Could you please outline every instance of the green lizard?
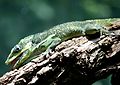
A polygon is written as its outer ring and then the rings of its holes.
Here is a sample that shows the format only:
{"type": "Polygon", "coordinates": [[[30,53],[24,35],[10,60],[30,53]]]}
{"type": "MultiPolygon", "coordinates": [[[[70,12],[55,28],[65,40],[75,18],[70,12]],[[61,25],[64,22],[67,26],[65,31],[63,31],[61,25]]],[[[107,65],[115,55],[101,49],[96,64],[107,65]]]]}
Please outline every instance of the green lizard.
{"type": "Polygon", "coordinates": [[[48,30],[41,33],[36,33],[38,34],[31,35],[20,40],[20,42],[12,48],[11,52],[8,57],[5,63],[7,64],[11,64],[14,63],[14,64],[13,68],[17,68],[21,66],[23,64],[28,60],[34,58],[34,56],[43,52],[48,53],[51,48],[55,46],[61,42],[71,38],[79,36],[83,36],[91,34],[94,34],[98,32],[102,34],[108,32],[106,28],[105,30],[105,26],[110,25],[111,25],[111,23],[116,21],[119,20],[120,20],[120,18],[116,18],[112,19],[102,19],[92,20],[80,21],[70,22],[59,25],[56,26],[48,30]]]}

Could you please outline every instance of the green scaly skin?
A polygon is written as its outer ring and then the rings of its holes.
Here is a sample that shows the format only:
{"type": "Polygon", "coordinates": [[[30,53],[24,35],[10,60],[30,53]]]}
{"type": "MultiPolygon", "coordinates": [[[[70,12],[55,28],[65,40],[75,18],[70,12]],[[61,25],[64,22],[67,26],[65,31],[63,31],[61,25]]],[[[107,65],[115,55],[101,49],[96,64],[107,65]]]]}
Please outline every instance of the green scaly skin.
{"type": "Polygon", "coordinates": [[[58,25],[44,32],[35,34],[33,35],[31,35],[22,39],[21,39],[19,43],[13,47],[6,61],[4,62],[7,64],[14,64],[13,68],[17,68],[19,67],[26,62],[26,61],[31,59],[38,54],[43,53],[41,52],[45,52],[47,54],[51,48],[55,46],[61,42],[71,38],[79,36],[83,36],[91,34],[94,34],[98,32],[103,33],[107,33],[108,31],[104,28],[107,26],[112,25],[110,24],[116,21],[120,20],[120,18],[114,18],[112,19],[100,19],[94,20],[78,21],[70,22],[58,25]]]}

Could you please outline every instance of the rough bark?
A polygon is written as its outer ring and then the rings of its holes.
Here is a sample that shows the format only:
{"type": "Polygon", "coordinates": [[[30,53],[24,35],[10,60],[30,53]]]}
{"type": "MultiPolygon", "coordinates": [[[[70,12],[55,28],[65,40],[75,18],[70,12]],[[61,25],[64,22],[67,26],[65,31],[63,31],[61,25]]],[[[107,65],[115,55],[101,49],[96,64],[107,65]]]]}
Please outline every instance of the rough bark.
{"type": "Polygon", "coordinates": [[[114,32],[118,35],[106,35],[101,36],[97,35],[97,34],[86,37],[84,36],[65,41],[60,44],[53,49],[47,56],[41,54],[35,59],[23,66],[18,69],[10,70],[12,71],[8,72],[1,77],[0,80],[0,85],[90,85],[96,81],[107,77],[112,74],[112,81],[111,81],[113,85],[120,80],[119,76],[120,64],[120,56],[119,58],[120,52],[120,38],[119,33],[118,31],[114,32]],[[97,37],[92,37],[92,36],[96,36],[97,37]]]}

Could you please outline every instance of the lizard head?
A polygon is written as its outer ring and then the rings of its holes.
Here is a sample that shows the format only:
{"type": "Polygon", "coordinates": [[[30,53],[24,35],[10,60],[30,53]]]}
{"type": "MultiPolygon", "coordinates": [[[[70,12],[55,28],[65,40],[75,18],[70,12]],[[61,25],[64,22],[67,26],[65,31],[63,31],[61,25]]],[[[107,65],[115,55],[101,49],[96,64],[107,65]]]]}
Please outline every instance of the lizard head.
{"type": "Polygon", "coordinates": [[[32,41],[31,43],[32,36],[29,36],[29,37],[22,39],[18,44],[13,47],[9,55],[8,56],[6,61],[4,62],[7,64],[12,64],[13,66],[13,68],[19,67],[22,63],[24,63],[28,56],[29,58],[30,54],[30,53],[32,49],[32,41]]]}

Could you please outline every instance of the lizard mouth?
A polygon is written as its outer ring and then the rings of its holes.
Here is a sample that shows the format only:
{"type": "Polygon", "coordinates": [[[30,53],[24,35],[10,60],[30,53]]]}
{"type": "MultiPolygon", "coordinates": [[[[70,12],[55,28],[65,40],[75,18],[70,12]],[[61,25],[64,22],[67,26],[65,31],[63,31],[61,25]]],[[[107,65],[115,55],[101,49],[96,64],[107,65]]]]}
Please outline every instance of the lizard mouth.
{"type": "Polygon", "coordinates": [[[9,63],[13,66],[18,62],[19,62],[20,59],[23,55],[23,53],[22,53],[16,57],[12,62],[9,63]]]}
{"type": "Polygon", "coordinates": [[[29,50],[24,50],[26,51],[19,53],[21,54],[17,56],[11,63],[11,66],[12,64],[13,68],[17,68],[21,65],[23,65],[26,61],[27,60],[28,60],[29,55],[30,57],[29,53],[30,55],[29,50]]]}

